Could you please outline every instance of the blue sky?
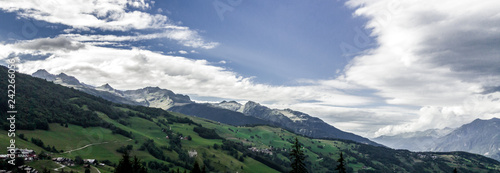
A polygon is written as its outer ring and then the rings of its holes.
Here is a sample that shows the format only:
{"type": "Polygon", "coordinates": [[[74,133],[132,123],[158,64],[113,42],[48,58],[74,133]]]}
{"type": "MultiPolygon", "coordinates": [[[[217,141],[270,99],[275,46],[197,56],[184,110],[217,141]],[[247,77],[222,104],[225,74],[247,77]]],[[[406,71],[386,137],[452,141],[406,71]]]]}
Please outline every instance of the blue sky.
{"type": "MultiPolygon", "coordinates": [[[[366,21],[361,17],[353,17],[353,9],[346,7],[342,1],[320,1],[312,3],[301,1],[287,1],[286,3],[277,1],[242,1],[234,6],[225,1],[220,1],[222,9],[233,9],[221,12],[223,19],[219,17],[218,10],[214,4],[219,1],[204,1],[200,0],[195,2],[191,1],[159,1],[152,7],[144,11],[154,14],[165,14],[172,22],[181,24],[199,32],[204,39],[221,43],[216,48],[207,50],[193,49],[199,53],[184,56],[195,59],[204,59],[215,62],[224,61],[228,63],[223,65],[244,76],[255,76],[255,81],[277,85],[293,85],[297,79],[326,79],[335,78],[353,56],[348,52],[343,51],[340,46],[343,43],[355,46],[358,52],[369,47],[356,47],[352,40],[359,31],[368,32],[363,29],[366,21]]],[[[38,31],[34,37],[20,39],[28,39],[50,37],[54,37],[62,33],[64,29],[72,28],[67,26],[24,18],[18,19],[15,13],[7,13],[3,12],[0,17],[5,22],[10,24],[0,28],[3,36],[13,33],[17,35],[23,35],[21,29],[26,22],[45,26],[49,25],[53,28],[41,27],[36,27],[38,31]]],[[[189,49],[167,39],[155,39],[141,42],[131,42],[129,46],[149,46],[149,50],[168,52],[189,49]]],[[[93,30],[95,34],[126,35],[131,32],[93,30]]],[[[139,31],[134,32],[148,33],[152,31],[139,31]]]]}
{"type": "Polygon", "coordinates": [[[496,91],[500,83],[499,56],[500,14],[497,8],[500,2],[490,1],[479,4],[468,0],[458,1],[446,0],[437,2],[429,1],[358,0],[338,1],[264,1],[235,0],[189,1],[109,0],[73,2],[58,0],[48,2],[36,0],[17,1],[3,0],[0,6],[0,59],[16,58],[21,72],[30,74],[41,68],[55,74],[63,72],[76,77],[85,83],[97,86],[107,83],[116,88],[124,90],[155,86],[172,90],[177,93],[187,94],[199,102],[230,100],[259,102],[273,108],[291,108],[316,116],[341,129],[369,137],[435,128],[456,127],[477,118],[500,117],[500,92],[496,91]]]}

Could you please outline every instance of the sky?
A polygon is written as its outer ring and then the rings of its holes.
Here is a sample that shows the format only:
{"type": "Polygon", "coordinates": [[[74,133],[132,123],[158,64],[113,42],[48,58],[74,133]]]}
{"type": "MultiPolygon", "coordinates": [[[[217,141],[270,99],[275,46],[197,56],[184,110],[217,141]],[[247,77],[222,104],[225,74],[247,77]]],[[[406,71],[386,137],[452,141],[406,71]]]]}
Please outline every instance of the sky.
{"type": "Polygon", "coordinates": [[[367,137],[398,134],[435,128],[458,127],[475,119],[500,118],[500,1],[444,0],[440,1],[416,0],[326,0],[310,1],[288,0],[195,0],[191,1],[173,0],[156,1],[146,0],[102,0],[98,1],[34,0],[0,0],[0,64],[5,65],[7,59],[16,59],[20,72],[30,74],[42,68],[53,74],[66,73],[87,84],[98,86],[108,83],[116,89],[127,90],[156,86],[191,96],[196,102],[216,102],[225,100],[256,101],[272,108],[291,108],[320,118],[339,129],[367,137]]]}

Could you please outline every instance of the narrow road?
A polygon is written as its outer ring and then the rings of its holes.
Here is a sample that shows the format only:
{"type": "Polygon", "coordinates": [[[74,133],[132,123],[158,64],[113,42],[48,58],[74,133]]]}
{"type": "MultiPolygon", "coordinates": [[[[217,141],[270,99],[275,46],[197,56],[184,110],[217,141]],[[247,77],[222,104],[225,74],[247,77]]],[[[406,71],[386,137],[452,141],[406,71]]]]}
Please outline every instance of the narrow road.
{"type": "Polygon", "coordinates": [[[101,173],[100,170],[95,167],[92,168],[95,168],[98,173],[101,173]]]}
{"type": "Polygon", "coordinates": [[[102,144],[106,143],[110,143],[108,142],[100,142],[102,143],[97,143],[89,144],[79,148],[67,151],[63,152],[66,153],[72,153],[70,152],[81,150],[87,147],[94,145],[102,144]]]}
{"type": "MultiPolygon", "coordinates": [[[[75,149],[63,152],[66,153],[72,153],[70,152],[81,150],[90,146],[94,145],[105,144],[110,142],[103,142],[99,143],[96,143],[88,144],[82,147],[75,149]]],[[[125,140],[127,141],[131,141],[133,139],[127,139],[129,140],[125,140]]],[[[120,142],[118,141],[112,141],[115,142],[120,142]]]]}
{"type": "Polygon", "coordinates": [[[61,167],[53,169],[56,171],[60,171],[58,170],[61,169],[65,167],[66,167],[66,166],[58,162],[55,162],[61,166],[61,167]]]}

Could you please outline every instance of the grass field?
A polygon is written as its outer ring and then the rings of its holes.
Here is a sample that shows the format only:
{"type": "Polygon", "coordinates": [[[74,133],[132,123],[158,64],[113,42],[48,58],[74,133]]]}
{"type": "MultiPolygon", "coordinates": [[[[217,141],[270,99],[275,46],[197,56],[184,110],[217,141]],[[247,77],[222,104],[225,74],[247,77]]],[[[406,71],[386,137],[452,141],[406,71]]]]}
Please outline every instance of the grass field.
{"type": "MultiPolygon", "coordinates": [[[[163,153],[168,158],[175,160],[179,157],[177,153],[168,149],[169,141],[162,129],[170,129],[177,134],[181,134],[185,137],[190,136],[193,140],[181,140],[183,151],[196,151],[199,155],[194,159],[201,163],[207,159],[216,170],[223,170],[231,172],[244,172],[248,173],[273,172],[277,171],[249,157],[245,158],[243,162],[230,155],[228,151],[213,148],[213,144],[222,145],[223,139],[207,139],[200,137],[193,129],[195,124],[175,123],[166,125],[157,123],[159,119],[167,120],[162,117],[157,117],[152,121],[138,117],[123,118],[127,125],[124,125],[102,113],[97,112],[100,118],[128,132],[132,132],[133,139],[112,133],[111,130],[99,127],[91,127],[85,128],[71,124],[67,127],[56,124],[49,124],[50,130],[19,130],[16,134],[24,134],[27,141],[16,138],[16,144],[18,148],[27,148],[34,149],[38,154],[44,150],[30,142],[30,138],[37,138],[42,140],[46,146],[51,145],[64,152],[52,153],[44,151],[54,157],[64,157],[73,159],[77,156],[87,159],[108,160],[117,164],[122,155],[116,151],[120,146],[133,145],[132,155],[136,156],[145,162],[155,161],[169,165],[170,163],[155,158],[147,151],[138,150],[147,139],[153,139],[154,143],[163,153]]],[[[303,151],[315,172],[327,172],[326,168],[322,167],[320,163],[327,157],[337,160],[340,151],[349,151],[353,154],[362,156],[366,155],[357,151],[358,144],[343,141],[331,140],[312,139],[294,134],[284,129],[266,126],[244,127],[239,127],[212,122],[204,119],[189,117],[195,122],[206,128],[215,129],[216,133],[228,140],[239,141],[246,145],[262,149],[271,148],[280,160],[290,161],[283,153],[289,153],[293,142],[297,138],[304,147],[303,151]]],[[[461,167],[455,162],[461,159],[463,166],[474,166],[474,161],[458,157],[454,155],[443,155],[439,158],[445,159],[450,167],[461,167]]],[[[45,168],[53,170],[61,166],[50,160],[40,160],[27,163],[39,171],[45,168]]],[[[354,171],[374,169],[364,164],[359,162],[353,156],[345,155],[348,166],[354,171]]],[[[91,171],[106,173],[113,172],[114,167],[106,166],[92,167],[91,171]]],[[[84,168],[80,166],[64,167],[64,171],[84,172],[84,168]]],[[[185,171],[182,167],[171,165],[170,169],[185,171]]],[[[7,141],[10,139],[5,135],[0,135],[0,141],[7,141]]],[[[435,164],[427,168],[429,171],[439,169],[435,164]]],[[[419,163],[423,160],[414,159],[406,162],[412,162],[419,163]]],[[[7,147],[8,142],[1,142],[0,147],[7,147]]],[[[185,117],[189,116],[176,113],[171,113],[176,116],[185,117]]],[[[384,165],[375,160],[374,164],[384,165]]],[[[119,108],[124,111],[131,111],[125,108],[119,108]]],[[[474,170],[483,170],[478,168],[470,168],[474,170]]],[[[495,168],[490,165],[485,165],[486,167],[495,168]]],[[[243,155],[239,151],[238,156],[243,155]]],[[[401,156],[399,160],[405,160],[401,156]]]]}

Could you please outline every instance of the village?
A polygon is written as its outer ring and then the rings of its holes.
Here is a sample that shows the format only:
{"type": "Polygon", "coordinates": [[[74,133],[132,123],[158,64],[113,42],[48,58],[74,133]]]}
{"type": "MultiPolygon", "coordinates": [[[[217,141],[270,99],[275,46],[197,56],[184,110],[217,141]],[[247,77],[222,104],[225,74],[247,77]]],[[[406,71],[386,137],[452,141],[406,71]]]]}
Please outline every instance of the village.
{"type": "MultiPolygon", "coordinates": [[[[44,154],[43,158],[47,157],[54,162],[62,166],[54,169],[54,171],[58,171],[63,168],[67,166],[74,166],[77,164],[82,164],[84,168],[90,168],[91,164],[93,166],[102,166],[106,165],[104,163],[100,163],[95,159],[83,159],[79,158],[82,160],[73,159],[62,157],[56,157],[52,158],[49,156],[45,156],[44,154]]],[[[23,162],[20,163],[25,163],[38,160],[41,159],[36,153],[34,150],[26,148],[22,149],[16,148],[14,153],[16,158],[23,158],[23,162]]],[[[24,165],[15,165],[19,171],[29,173],[37,173],[42,171],[37,170],[32,167],[22,164],[24,165]]],[[[0,159],[2,160],[6,160],[10,158],[10,154],[0,154],[0,159]]],[[[0,173],[10,173],[13,171],[1,170],[0,169],[0,173]]]]}

